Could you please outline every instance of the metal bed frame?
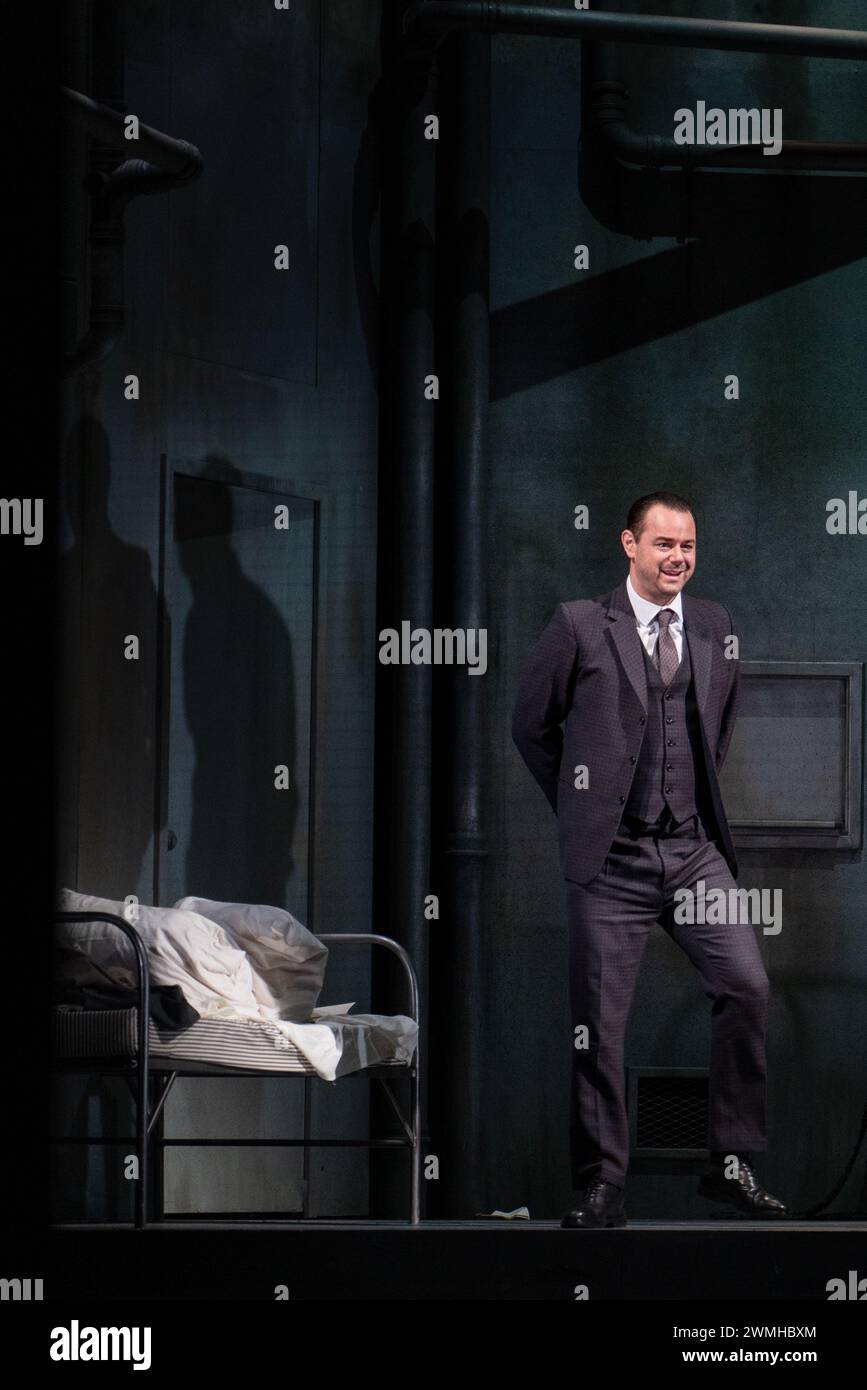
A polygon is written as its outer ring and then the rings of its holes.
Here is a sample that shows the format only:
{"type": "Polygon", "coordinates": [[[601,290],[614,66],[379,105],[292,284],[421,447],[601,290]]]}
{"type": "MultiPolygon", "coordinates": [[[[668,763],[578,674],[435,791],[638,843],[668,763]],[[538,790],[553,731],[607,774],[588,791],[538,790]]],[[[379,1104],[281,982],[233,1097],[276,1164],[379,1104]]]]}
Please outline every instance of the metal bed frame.
{"type": "MultiPolygon", "coordinates": [[[[53,1069],[59,1074],[120,1074],[126,1078],[135,1099],[136,1128],[135,1136],[111,1137],[49,1137],[49,1143],[100,1145],[134,1142],[138,1166],[138,1180],[135,1198],[134,1229],[165,1222],[162,1188],[163,1153],[167,1146],[184,1145],[199,1147],[323,1147],[410,1148],[410,1193],[408,1225],[420,1223],[421,1128],[419,1047],[415,1048],[411,1061],[376,1064],[350,1072],[336,1080],[365,1076],[379,1082],[404,1132],[401,1136],[378,1139],[310,1139],[307,1131],[310,1114],[310,1080],[318,1073],[307,1063],[302,1070],[282,1071],[226,1067],[216,1064],[151,1057],[148,1036],[150,981],[146,949],[142,938],[128,920],[107,912],[54,912],[53,927],[63,922],[104,922],[116,927],[129,939],[135,954],[138,999],[134,1056],[100,1057],[53,1057],[53,1069]],[[177,1076],[284,1078],[304,1079],[304,1139],[164,1139],[160,1124],[166,1100],[177,1076]],[[410,1087],[409,1114],[405,1115],[386,1078],[395,1073],[409,1073],[410,1087]],[[158,1186],[152,1181],[150,1159],[154,1148],[159,1153],[158,1186]],[[152,1087],[156,1093],[152,1106],[149,1098],[152,1087]]],[[[419,1023],[418,984],[412,961],[403,947],[393,939],[377,934],[351,933],[317,935],[323,944],[381,945],[396,954],[403,965],[409,986],[411,1017],[419,1023]]],[[[189,1216],[170,1219],[180,1221],[206,1219],[189,1216]]],[[[264,1215],[247,1214],[250,1219],[268,1219],[264,1215]]],[[[213,1219],[225,1219],[227,1214],[213,1214],[213,1219]]]]}

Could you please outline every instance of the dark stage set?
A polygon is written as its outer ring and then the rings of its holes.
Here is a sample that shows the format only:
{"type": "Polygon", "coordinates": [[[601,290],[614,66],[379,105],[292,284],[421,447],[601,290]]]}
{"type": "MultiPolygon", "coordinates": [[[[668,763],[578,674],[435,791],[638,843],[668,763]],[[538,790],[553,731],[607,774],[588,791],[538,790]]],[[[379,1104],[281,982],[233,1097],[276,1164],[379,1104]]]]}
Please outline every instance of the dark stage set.
{"type": "Polygon", "coordinates": [[[728,1360],[763,1350],[829,1365],[844,1335],[817,1304],[867,1300],[867,870],[862,849],[865,638],[867,639],[867,14],[859,0],[603,0],[553,6],[480,0],[67,0],[57,31],[58,416],[41,535],[16,473],[19,502],[4,501],[4,563],[14,583],[43,564],[40,596],[52,610],[56,797],[19,856],[22,909],[39,937],[45,996],[45,1062],[17,1071],[8,1100],[26,1109],[41,1078],[51,1114],[14,1220],[16,1300],[62,1304],[72,1318],[193,1300],[506,1300],[644,1304],[663,1365],[714,1326],[728,1360]],[[714,919],[697,880],[749,915],[714,919]],[[672,917],[675,888],[703,915],[672,917]]]}

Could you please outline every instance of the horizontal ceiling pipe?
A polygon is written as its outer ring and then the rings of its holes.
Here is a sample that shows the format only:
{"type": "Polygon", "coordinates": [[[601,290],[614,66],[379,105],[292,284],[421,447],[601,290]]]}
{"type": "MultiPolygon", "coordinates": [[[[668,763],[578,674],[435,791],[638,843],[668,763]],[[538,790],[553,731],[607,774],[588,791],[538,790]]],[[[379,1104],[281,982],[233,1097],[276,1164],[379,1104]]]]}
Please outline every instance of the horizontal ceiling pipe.
{"type": "Polygon", "coordinates": [[[192,144],[169,136],[139,121],[137,139],[131,140],[126,138],[125,132],[128,115],[95,101],[81,93],[65,87],[60,89],[65,99],[67,116],[75,123],[86,128],[89,133],[104,143],[118,148],[147,161],[151,165],[172,175],[175,182],[184,182],[197,177],[203,166],[203,160],[199,150],[192,144]]]}
{"type": "Polygon", "coordinates": [[[763,23],[626,14],[522,4],[485,0],[419,0],[406,11],[403,24],[407,38],[439,40],[451,30],[465,28],[490,33],[503,33],[750,52],[787,54],[793,56],[867,60],[867,32],[763,23]]]}
{"type": "Polygon", "coordinates": [[[591,95],[591,111],[595,127],[604,146],[613,156],[624,162],[646,168],[674,167],[686,170],[725,167],[763,170],[841,171],[867,172],[867,143],[849,142],[815,142],[783,140],[778,155],[765,155],[762,143],[711,146],[694,144],[678,145],[673,138],[642,133],[626,125],[625,107],[628,91],[622,83],[610,80],[594,82],[591,95]]]}
{"type": "Polygon", "coordinates": [[[604,142],[613,155],[625,162],[647,168],[679,168],[688,170],[706,168],[760,169],[765,172],[798,170],[802,171],[867,172],[867,144],[784,141],[778,155],[765,157],[761,146],[681,147],[662,138],[607,124],[602,131],[604,142]]]}

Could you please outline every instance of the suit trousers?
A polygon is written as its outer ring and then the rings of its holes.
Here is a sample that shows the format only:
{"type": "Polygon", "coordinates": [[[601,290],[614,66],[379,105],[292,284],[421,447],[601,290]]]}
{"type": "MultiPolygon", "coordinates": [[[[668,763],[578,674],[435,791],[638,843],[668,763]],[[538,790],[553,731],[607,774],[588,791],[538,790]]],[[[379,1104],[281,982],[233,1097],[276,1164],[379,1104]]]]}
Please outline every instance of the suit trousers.
{"type": "Polygon", "coordinates": [[[570,998],[573,1031],[587,1024],[586,1046],[573,1046],[570,1115],[570,1150],[573,1188],[580,1191],[594,1176],[624,1186],[629,1156],[629,1132],[625,1096],[624,1039],[640,964],[651,926],[658,922],[695,965],[711,1002],[708,1149],[728,1152],[766,1150],[766,1068],[765,1045],[769,984],[752,924],[675,922],[674,893],[704,880],[706,888],[737,888],[727,864],[697,815],[676,826],[666,809],[662,822],[650,827],[624,817],[600,873],[583,886],[566,879],[569,930],[570,998]]]}

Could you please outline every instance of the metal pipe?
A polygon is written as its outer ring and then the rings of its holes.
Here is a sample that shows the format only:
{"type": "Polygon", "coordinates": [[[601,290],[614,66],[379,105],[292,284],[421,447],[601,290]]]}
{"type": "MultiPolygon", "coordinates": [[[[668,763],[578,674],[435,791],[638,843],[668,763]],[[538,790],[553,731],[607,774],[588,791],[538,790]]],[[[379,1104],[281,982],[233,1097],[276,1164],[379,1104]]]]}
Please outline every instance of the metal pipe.
{"type": "MultiPolygon", "coordinates": [[[[455,28],[569,38],[785,53],[809,56],[867,58],[867,32],[726,21],[701,20],[540,7],[484,0],[419,0],[405,13],[404,31],[418,42],[424,35],[437,41],[455,28]]],[[[634,131],[625,122],[624,103],[628,94],[622,84],[614,80],[594,84],[593,118],[604,145],[618,160],[645,168],[731,168],[742,169],[859,172],[867,171],[867,144],[854,142],[783,141],[780,153],[770,158],[756,146],[679,146],[672,139],[634,131]]]]}
{"type": "MultiPolygon", "coordinates": [[[[462,32],[438,50],[443,134],[438,158],[441,176],[442,321],[446,336],[443,373],[444,448],[438,450],[438,472],[447,509],[444,514],[450,561],[441,596],[449,625],[469,632],[487,626],[485,465],[490,376],[489,255],[491,42],[488,36],[462,32]]],[[[485,1203],[483,1110],[479,1083],[486,1053],[484,1021],[479,1016],[478,1002],[484,995],[486,943],[491,939],[486,920],[488,738],[486,728],[490,678],[468,679],[465,667],[446,674],[444,711],[446,727],[437,731],[447,752],[442,774],[445,840],[442,859],[449,939],[448,985],[440,994],[436,1021],[439,1035],[450,1040],[442,1059],[449,1107],[448,1153],[439,1187],[452,1215],[479,1210],[485,1203]]]]}
{"type": "Polygon", "coordinates": [[[438,40],[453,29],[472,29],[487,33],[509,33],[642,44],[844,59],[867,60],[867,32],[764,23],[625,14],[511,3],[496,0],[417,0],[404,15],[404,31],[408,37],[438,40]]]}
{"type": "Polygon", "coordinates": [[[867,143],[849,142],[815,142],[783,140],[780,152],[772,157],[764,155],[762,145],[733,145],[717,146],[677,145],[673,139],[636,131],[626,124],[625,107],[628,91],[620,81],[605,80],[593,82],[591,90],[591,109],[594,125],[607,151],[624,162],[646,168],[676,167],[685,170],[722,167],[754,169],[770,172],[777,170],[798,170],[867,171],[867,143]]]}
{"type": "Polygon", "coordinates": [[[122,334],[124,325],[124,216],[127,204],[133,196],[150,194],[180,186],[198,177],[203,167],[202,155],[195,146],[140,123],[137,141],[131,142],[125,139],[125,115],[70,88],[61,88],[71,124],[82,128],[107,148],[128,149],[133,143],[139,157],[126,159],[109,170],[106,151],[101,149],[83,185],[94,197],[90,222],[91,278],[89,326],[63,364],[63,374],[69,377],[84,367],[96,368],[111,354],[122,334]]]}
{"type": "MultiPolygon", "coordinates": [[[[403,618],[428,631],[433,625],[434,436],[436,404],[427,382],[436,370],[434,320],[435,170],[432,143],[424,138],[427,116],[437,109],[436,78],[429,45],[406,52],[397,21],[385,16],[384,61],[390,100],[382,122],[392,144],[386,155],[396,166],[397,179],[382,191],[381,281],[384,310],[380,403],[381,459],[376,631],[399,626],[403,618]]],[[[417,1064],[424,1078],[428,1047],[429,975],[429,932],[422,908],[430,891],[433,669],[424,665],[379,666],[377,674],[377,745],[374,832],[374,919],[385,935],[404,944],[418,977],[420,1024],[417,1064]]],[[[396,1205],[393,1168],[371,1163],[370,1198],[379,1211],[396,1205]]],[[[398,978],[392,961],[372,961],[372,985],[375,998],[392,999],[398,978]]],[[[386,1115],[375,1098],[370,1111],[374,1129],[380,1128],[386,1115]]],[[[411,1098],[423,1122],[424,1091],[411,1098]]]]}
{"type": "Polygon", "coordinates": [[[66,101],[66,108],[69,119],[105,144],[129,151],[134,149],[137,156],[159,169],[171,173],[174,182],[185,182],[197,177],[203,166],[202,156],[196,146],[169,136],[139,121],[137,138],[133,141],[126,138],[125,127],[127,116],[74,90],[64,87],[60,89],[66,101]]]}

